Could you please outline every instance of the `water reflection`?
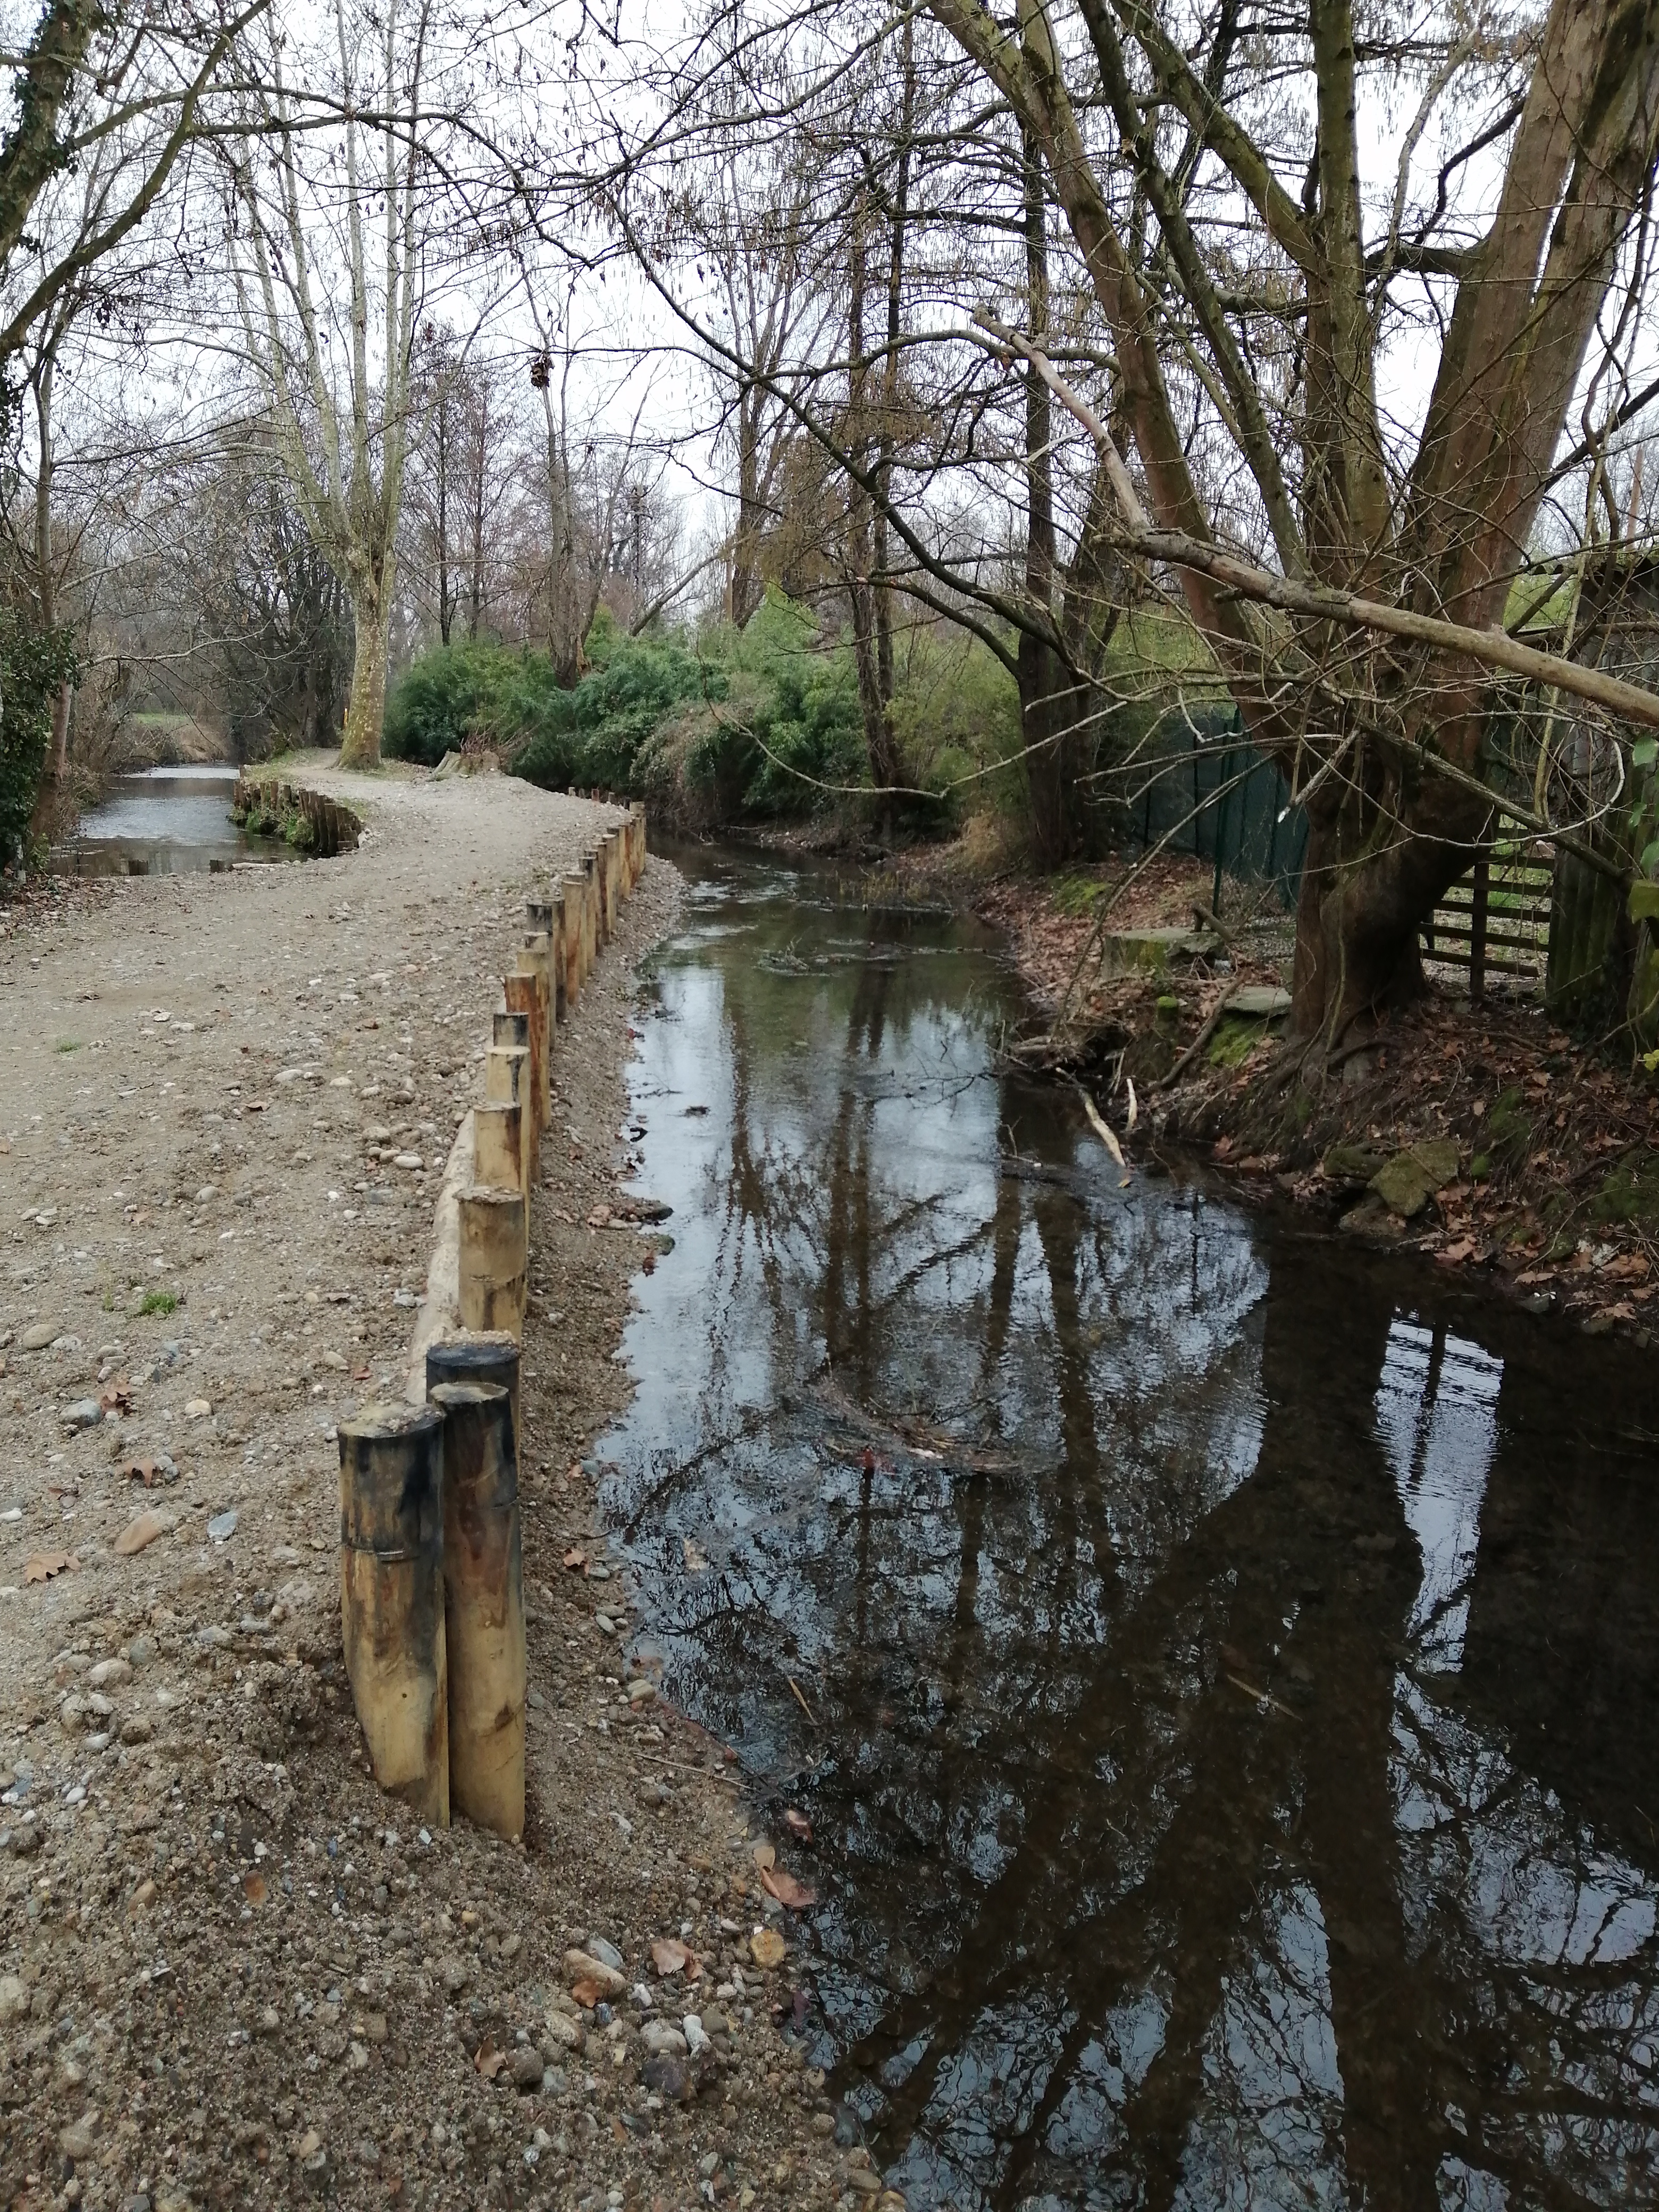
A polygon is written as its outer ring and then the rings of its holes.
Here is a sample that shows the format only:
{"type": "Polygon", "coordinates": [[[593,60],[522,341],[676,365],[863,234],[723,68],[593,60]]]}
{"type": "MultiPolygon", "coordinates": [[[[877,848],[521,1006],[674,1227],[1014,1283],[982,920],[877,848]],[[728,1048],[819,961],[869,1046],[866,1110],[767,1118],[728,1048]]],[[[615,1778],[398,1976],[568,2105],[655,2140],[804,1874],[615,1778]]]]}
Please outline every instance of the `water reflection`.
{"type": "Polygon", "coordinates": [[[993,1045],[1016,1004],[986,944],[938,921],[859,918],[757,865],[705,863],[683,934],[660,959],[635,1098],[647,1123],[645,1186],[675,1204],[676,1250],[646,1279],[628,1344],[640,1395],[616,1437],[605,1501],[634,1556],[672,1694],[738,1743],[763,1800],[811,1815],[817,2049],[915,2206],[1508,2206],[1648,2202],[1659,2164],[1654,2071],[1656,1559],[1641,1486],[1657,1424],[1642,1370],[1608,1345],[1577,1342],[1171,1179],[1120,1179],[1068,1098],[999,1072],[993,1045]]]}
{"type": "Polygon", "coordinates": [[[242,863],[295,860],[301,856],[278,837],[249,836],[232,819],[231,806],[239,772],[234,764],[192,763],[125,774],[113,778],[101,803],[82,817],[71,842],[54,850],[51,863],[55,872],[93,876],[137,876],[227,871],[242,863]]]}

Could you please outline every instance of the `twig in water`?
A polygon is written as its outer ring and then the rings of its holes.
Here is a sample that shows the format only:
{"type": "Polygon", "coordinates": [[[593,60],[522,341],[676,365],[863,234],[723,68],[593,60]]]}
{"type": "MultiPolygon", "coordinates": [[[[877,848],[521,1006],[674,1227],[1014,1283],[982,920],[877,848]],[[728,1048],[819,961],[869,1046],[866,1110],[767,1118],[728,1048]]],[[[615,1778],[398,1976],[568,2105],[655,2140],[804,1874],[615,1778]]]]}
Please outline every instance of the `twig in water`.
{"type": "Polygon", "coordinates": [[[786,1673],[786,1679],[793,1694],[811,1725],[816,1728],[819,1725],[794,1677],[786,1673]]]}

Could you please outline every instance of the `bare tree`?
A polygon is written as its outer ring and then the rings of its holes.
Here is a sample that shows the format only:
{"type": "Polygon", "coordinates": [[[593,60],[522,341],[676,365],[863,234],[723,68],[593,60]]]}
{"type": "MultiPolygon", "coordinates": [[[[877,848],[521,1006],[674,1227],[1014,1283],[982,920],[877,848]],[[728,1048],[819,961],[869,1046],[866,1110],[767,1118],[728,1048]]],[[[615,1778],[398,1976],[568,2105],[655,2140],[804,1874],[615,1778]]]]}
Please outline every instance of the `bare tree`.
{"type": "Polygon", "coordinates": [[[428,0],[370,11],[349,0],[333,0],[337,106],[324,133],[287,76],[282,40],[273,35],[255,58],[263,88],[252,97],[258,140],[231,143],[227,153],[232,186],[228,240],[246,353],[271,411],[284,468],[312,538],[333,567],[350,599],[356,651],[342,750],[343,762],[359,767],[379,760],[410,417],[412,343],[433,198],[422,143],[432,125],[422,106],[431,19],[428,0]],[[307,161],[304,149],[322,144],[327,155],[307,161]]]}

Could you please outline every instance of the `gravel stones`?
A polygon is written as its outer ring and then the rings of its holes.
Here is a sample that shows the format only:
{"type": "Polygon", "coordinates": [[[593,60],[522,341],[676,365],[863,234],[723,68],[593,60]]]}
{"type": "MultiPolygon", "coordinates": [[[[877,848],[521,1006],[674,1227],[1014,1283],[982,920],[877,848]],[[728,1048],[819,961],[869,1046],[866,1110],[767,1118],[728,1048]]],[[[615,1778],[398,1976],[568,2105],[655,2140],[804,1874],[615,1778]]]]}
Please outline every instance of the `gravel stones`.
{"type": "Polygon", "coordinates": [[[151,1508],[136,1516],[115,1538],[112,1549],[119,1557],[132,1557],[141,1553],[174,1526],[174,1516],[167,1509],[151,1508]]]}
{"type": "Polygon", "coordinates": [[[586,1998],[588,2003],[623,1995],[628,1986],[625,1975],[582,1948],[572,1948],[564,1954],[563,1966],[573,1990],[586,1998]]]}
{"type": "Polygon", "coordinates": [[[43,1321],[31,1324],[23,1330],[18,1340],[18,1347],[22,1352],[28,1352],[44,1350],[52,1345],[61,1333],[61,1323],[56,1321],[43,1321]]]}

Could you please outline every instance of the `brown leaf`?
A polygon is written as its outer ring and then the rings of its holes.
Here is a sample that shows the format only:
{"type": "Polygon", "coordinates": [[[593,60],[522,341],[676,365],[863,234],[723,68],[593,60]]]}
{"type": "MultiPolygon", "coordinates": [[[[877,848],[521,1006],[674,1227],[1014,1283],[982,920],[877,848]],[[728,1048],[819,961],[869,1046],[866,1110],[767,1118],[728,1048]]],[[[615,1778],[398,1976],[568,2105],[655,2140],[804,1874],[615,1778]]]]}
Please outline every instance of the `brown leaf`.
{"type": "Polygon", "coordinates": [[[563,1564],[568,1571],[579,1571],[586,1565],[586,1553],[581,1547],[573,1547],[564,1554],[563,1564]]]}
{"type": "Polygon", "coordinates": [[[603,1228],[609,1225],[612,1218],[611,1210],[608,1206],[601,1204],[595,1206],[586,1217],[586,1225],[595,1229],[603,1228]]]}
{"type": "Polygon", "coordinates": [[[763,1871],[771,1868],[775,1863],[775,1847],[768,1841],[763,1841],[756,1844],[753,1849],[754,1863],[763,1871]]]}
{"type": "Polygon", "coordinates": [[[574,2001],[585,2009],[592,2011],[600,2001],[603,1992],[599,1984],[592,1979],[583,1978],[574,1983],[570,1993],[574,2001]]]}
{"type": "Polygon", "coordinates": [[[804,1843],[811,1843],[812,1833],[811,1823],[805,1814],[791,1807],[783,1814],[784,1824],[793,1837],[804,1843]]]}
{"type": "Polygon", "coordinates": [[[761,1879],[763,1886],[777,1901],[792,1910],[803,1910],[817,1903],[817,1893],[782,1869],[769,1867],[762,1870],[761,1879]]]}
{"type": "Polygon", "coordinates": [[[131,1385],[125,1376],[114,1377],[101,1391],[99,1401],[100,1407],[106,1414],[112,1413],[127,1413],[132,1410],[132,1393],[131,1385]]]}
{"type": "Polygon", "coordinates": [[[78,1557],[68,1552],[60,1551],[33,1554],[26,1563],[24,1572],[25,1583],[44,1583],[55,1577],[61,1573],[79,1569],[78,1557]]]}
{"type": "Polygon", "coordinates": [[[121,1472],[125,1479],[139,1480],[147,1487],[155,1487],[160,1477],[158,1464],[153,1458],[136,1458],[123,1466],[121,1472]]]}
{"type": "Polygon", "coordinates": [[[752,1959],[757,1966],[769,1971],[781,1965],[786,1954],[787,1947],[781,1936],[774,1929],[761,1929],[750,1936],[750,1948],[752,1959]]]}
{"type": "Polygon", "coordinates": [[[474,2061],[476,2069],[486,2081],[494,2081],[507,2063],[506,2054],[495,2047],[492,2043],[487,2041],[480,2046],[474,2061]]]}
{"type": "Polygon", "coordinates": [[[650,1948],[653,1963],[659,1975],[665,1978],[687,1969],[692,1962],[692,1954],[685,1944],[677,1939],[659,1938],[653,1941],[650,1948]]]}
{"type": "Polygon", "coordinates": [[[248,1871],[243,1877],[241,1886],[245,1897],[251,1905],[256,1907],[264,1905],[268,1893],[268,1887],[263,1874],[256,1869],[248,1871]]]}

